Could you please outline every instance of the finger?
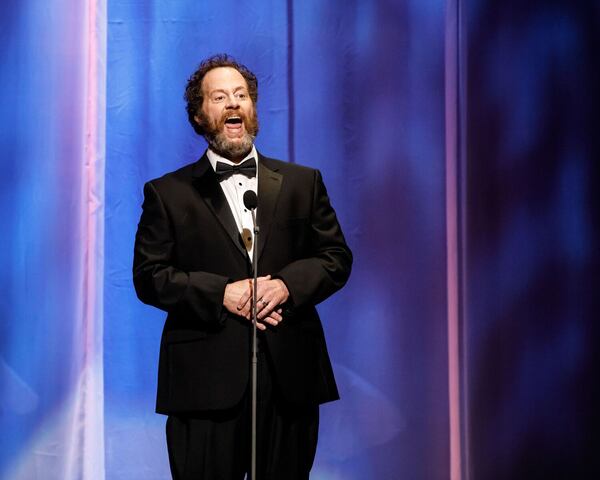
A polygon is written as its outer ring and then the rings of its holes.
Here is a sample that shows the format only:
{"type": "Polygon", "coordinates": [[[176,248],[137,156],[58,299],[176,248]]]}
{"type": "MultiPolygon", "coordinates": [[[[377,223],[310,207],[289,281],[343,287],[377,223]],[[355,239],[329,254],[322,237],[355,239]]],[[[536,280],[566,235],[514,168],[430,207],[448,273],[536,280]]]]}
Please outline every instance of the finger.
{"type": "MultiPolygon", "coordinates": [[[[260,322],[256,322],[257,329],[260,330],[264,331],[267,328],[266,325],[260,322]]],[[[250,323],[253,323],[251,319],[250,318],[250,323]]]]}
{"type": "Polygon", "coordinates": [[[257,296],[257,303],[256,301],[257,311],[263,310],[262,309],[267,305],[268,305],[270,300],[269,299],[270,297],[261,296],[257,296]]]}
{"type": "Polygon", "coordinates": [[[252,299],[250,298],[243,306],[239,311],[239,315],[247,318],[251,318],[252,312],[252,299]]]}
{"type": "MultiPolygon", "coordinates": [[[[251,301],[246,303],[244,307],[239,311],[239,315],[243,316],[251,320],[253,313],[253,305],[251,301]]],[[[268,301],[261,299],[257,301],[256,307],[257,315],[268,305],[268,301]]]]}
{"type": "Polygon", "coordinates": [[[277,326],[279,322],[280,321],[271,316],[267,316],[261,321],[268,324],[272,326],[277,326]]]}
{"type": "Polygon", "coordinates": [[[250,319],[251,317],[251,302],[249,302],[245,304],[245,305],[237,314],[241,316],[250,319]]]}
{"type": "MultiPolygon", "coordinates": [[[[281,317],[281,310],[280,308],[277,312],[278,307],[278,303],[276,301],[272,300],[266,305],[265,305],[263,310],[258,314],[257,313],[257,318],[261,319],[261,320],[275,313],[278,317],[281,317]]],[[[280,319],[277,320],[280,321],[280,319]]]]}
{"type": "Polygon", "coordinates": [[[257,329],[262,331],[266,330],[267,326],[260,322],[257,322],[257,329]]]}
{"type": "Polygon", "coordinates": [[[276,326],[283,321],[282,310],[280,307],[279,309],[275,310],[272,311],[264,321],[266,321],[271,324],[271,325],[276,326]]]}
{"type": "Polygon", "coordinates": [[[241,311],[251,298],[252,296],[252,291],[251,287],[249,287],[240,298],[238,301],[237,307],[238,311],[241,311]]]}
{"type": "Polygon", "coordinates": [[[249,316],[251,312],[250,306],[250,302],[248,302],[242,309],[237,311],[237,315],[244,317],[249,317],[249,316]]]}
{"type": "Polygon", "coordinates": [[[257,309],[262,311],[263,310],[266,308],[268,308],[271,302],[271,300],[264,298],[260,299],[257,304],[257,309]]]}
{"type": "Polygon", "coordinates": [[[272,311],[276,305],[274,303],[271,307],[271,302],[264,300],[259,301],[257,307],[257,313],[258,311],[257,318],[262,319],[268,316],[272,311]]]}
{"type": "MultiPolygon", "coordinates": [[[[252,279],[248,279],[248,285],[249,285],[248,289],[240,299],[238,303],[238,310],[242,310],[249,300],[251,300],[253,296],[253,290],[252,288],[254,283],[252,279]]],[[[267,275],[265,276],[256,278],[259,283],[257,283],[257,298],[261,298],[264,294],[262,293],[262,289],[260,289],[260,282],[270,280],[271,276],[267,275]]]]}

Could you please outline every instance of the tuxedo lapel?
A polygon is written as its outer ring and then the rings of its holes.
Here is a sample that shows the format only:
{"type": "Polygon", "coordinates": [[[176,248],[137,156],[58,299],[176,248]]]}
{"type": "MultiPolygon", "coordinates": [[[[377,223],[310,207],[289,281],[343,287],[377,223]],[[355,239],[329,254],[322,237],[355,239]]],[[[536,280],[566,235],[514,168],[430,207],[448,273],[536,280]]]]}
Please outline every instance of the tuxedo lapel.
{"type": "Polygon", "coordinates": [[[194,180],[194,184],[207,206],[215,216],[220,224],[225,230],[236,248],[245,258],[249,258],[231,210],[214,171],[211,166],[206,154],[194,165],[192,173],[194,180]]]}
{"type": "Polygon", "coordinates": [[[282,183],[283,176],[277,172],[277,168],[272,168],[263,156],[259,155],[258,172],[258,207],[257,222],[260,228],[257,245],[257,259],[260,259],[263,250],[270,231],[282,183]]]}

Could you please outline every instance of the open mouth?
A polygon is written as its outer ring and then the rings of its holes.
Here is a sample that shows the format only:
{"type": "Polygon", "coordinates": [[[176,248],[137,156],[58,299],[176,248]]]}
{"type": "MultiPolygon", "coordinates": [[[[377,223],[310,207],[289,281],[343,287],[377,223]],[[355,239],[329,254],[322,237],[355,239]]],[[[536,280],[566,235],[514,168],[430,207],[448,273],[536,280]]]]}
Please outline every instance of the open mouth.
{"type": "Polygon", "coordinates": [[[239,125],[243,122],[242,121],[241,117],[237,116],[231,116],[225,120],[225,124],[230,125],[239,125]]]}
{"type": "Polygon", "coordinates": [[[224,120],[224,130],[229,137],[239,137],[243,134],[244,130],[242,117],[239,115],[233,115],[224,120]]]}

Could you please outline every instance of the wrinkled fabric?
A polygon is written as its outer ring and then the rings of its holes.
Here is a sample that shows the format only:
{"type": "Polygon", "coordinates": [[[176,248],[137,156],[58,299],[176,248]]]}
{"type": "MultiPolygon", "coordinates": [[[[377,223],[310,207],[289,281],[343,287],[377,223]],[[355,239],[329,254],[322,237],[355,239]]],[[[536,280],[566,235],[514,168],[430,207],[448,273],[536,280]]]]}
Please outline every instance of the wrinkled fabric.
{"type": "Polygon", "coordinates": [[[598,67],[591,40],[598,24],[596,7],[566,0],[546,4],[492,0],[246,1],[8,0],[0,6],[0,147],[0,269],[0,479],[163,479],[169,476],[163,417],[154,414],[159,339],[165,314],[136,300],[131,278],[133,240],[145,182],[199,158],[207,145],[189,126],[182,96],[186,81],[201,59],[218,52],[230,52],[257,74],[259,83],[257,148],[269,156],[319,168],[355,258],[353,274],[344,291],[319,306],[342,400],[323,406],[313,478],[354,480],[410,478],[447,479],[451,460],[474,478],[517,478],[528,473],[526,458],[534,458],[539,477],[574,475],[593,462],[589,430],[596,400],[587,386],[595,371],[595,284],[598,277],[597,136],[595,132],[598,67]]]}

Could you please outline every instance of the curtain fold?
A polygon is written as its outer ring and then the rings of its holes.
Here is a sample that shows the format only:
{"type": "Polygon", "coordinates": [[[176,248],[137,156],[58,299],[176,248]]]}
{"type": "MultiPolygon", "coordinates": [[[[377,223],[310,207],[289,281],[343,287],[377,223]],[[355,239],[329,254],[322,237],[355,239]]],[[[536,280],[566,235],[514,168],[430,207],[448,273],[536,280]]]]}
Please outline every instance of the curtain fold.
{"type": "Polygon", "coordinates": [[[0,429],[4,432],[0,452],[0,477],[13,480],[52,479],[103,479],[105,474],[103,427],[103,301],[105,116],[106,0],[87,0],[82,2],[11,2],[3,4],[1,26],[3,50],[7,53],[0,68],[0,87],[5,96],[2,106],[2,216],[4,220],[0,249],[0,260],[3,271],[0,328],[0,429]]]}

